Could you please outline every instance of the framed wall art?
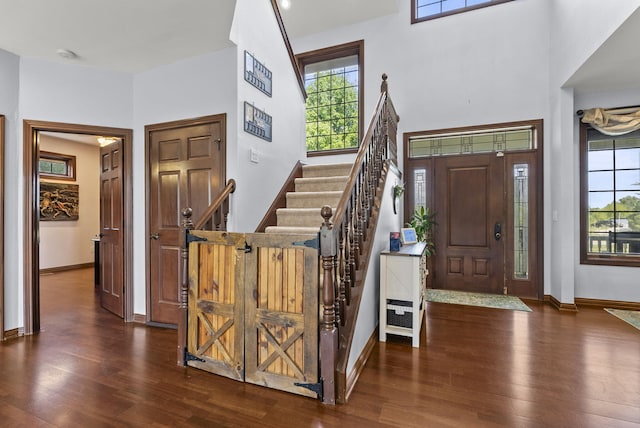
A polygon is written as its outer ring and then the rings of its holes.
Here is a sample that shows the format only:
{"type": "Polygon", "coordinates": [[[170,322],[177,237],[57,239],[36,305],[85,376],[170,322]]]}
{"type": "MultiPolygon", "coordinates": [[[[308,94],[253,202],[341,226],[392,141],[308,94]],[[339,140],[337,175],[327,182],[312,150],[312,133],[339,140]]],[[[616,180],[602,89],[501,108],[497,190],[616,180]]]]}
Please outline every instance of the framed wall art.
{"type": "Polygon", "coordinates": [[[79,186],[75,184],[40,182],[40,221],[74,221],[79,219],[79,186]]]}

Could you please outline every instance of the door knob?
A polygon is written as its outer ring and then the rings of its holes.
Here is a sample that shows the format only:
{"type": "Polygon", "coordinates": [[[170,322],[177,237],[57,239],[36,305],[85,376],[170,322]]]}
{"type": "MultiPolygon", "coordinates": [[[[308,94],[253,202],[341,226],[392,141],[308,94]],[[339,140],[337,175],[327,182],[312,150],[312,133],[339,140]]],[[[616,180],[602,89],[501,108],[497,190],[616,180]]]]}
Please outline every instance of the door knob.
{"type": "Polygon", "coordinates": [[[499,241],[501,238],[501,224],[499,223],[495,223],[494,230],[494,236],[496,241],[499,241]]]}
{"type": "Polygon", "coordinates": [[[150,239],[158,240],[159,238],[159,234],[157,233],[152,234],[150,235],[150,239]]]}

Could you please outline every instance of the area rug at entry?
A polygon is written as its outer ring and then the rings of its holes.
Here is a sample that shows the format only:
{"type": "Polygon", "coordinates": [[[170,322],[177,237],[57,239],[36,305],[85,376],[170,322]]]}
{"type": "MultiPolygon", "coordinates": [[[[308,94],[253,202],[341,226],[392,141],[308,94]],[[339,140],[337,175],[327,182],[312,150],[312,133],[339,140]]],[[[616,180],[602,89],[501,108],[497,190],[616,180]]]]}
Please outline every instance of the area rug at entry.
{"type": "Polygon", "coordinates": [[[606,311],[631,325],[640,331],[640,311],[627,310],[623,310],[615,309],[605,308],[605,312],[606,311]]]}
{"type": "Polygon", "coordinates": [[[427,301],[432,302],[464,305],[485,307],[512,310],[526,311],[530,312],[533,311],[518,298],[513,296],[466,292],[435,289],[427,289],[427,301]]]}

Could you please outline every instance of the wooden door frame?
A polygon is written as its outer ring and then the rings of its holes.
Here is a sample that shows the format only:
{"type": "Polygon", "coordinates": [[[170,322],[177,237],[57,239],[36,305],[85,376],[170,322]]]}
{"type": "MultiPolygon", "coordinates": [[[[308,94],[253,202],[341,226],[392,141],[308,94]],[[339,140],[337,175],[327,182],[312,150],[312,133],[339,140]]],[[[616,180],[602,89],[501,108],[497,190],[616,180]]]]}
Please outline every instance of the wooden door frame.
{"type": "Polygon", "coordinates": [[[123,164],[124,244],[123,267],[124,273],[124,321],[128,322],[133,320],[133,276],[132,272],[133,244],[132,222],[133,224],[132,149],[133,130],[129,129],[55,122],[31,120],[24,119],[23,124],[23,176],[25,184],[24,195],[24,266],[24,335],[38,333],[40,329],[39,268],[39,196],[36,191],[39,185],[39,176],[37,167],[39,154],[39,143],[36,136],[39,132],[58,132],[80,134],[114,136],[122,139],[123,157],[123,164]]]}
{"type": "MultiPolygon", "coordinates": [[[[403,133],[403,175],[408,181],[412,178],[407,172],[417,163],[431,162],[429,178],[431,182],[427,186],[427,206],[434,207],[434,200],[435,184],[433,179],[434,169],[433,157],[409,158],[409,142],[412,137],[434,134],[457,133],[523,126],[531,126],[535,131],[533,137],[535,146],[537,175],[536,179],[537,195],[536,227],[538,236],[536,245],[537,257],[537,268],[536,272],[538,283],[537,292],[539,300],[544,300],[544,193],[544,119],[533,119],[522,121],[487,124],[483,125],[431,130],[427,130],[403,133]]],[[[407,189],[404,193],[404,206],[407,208],[414,205],[412,190],[412,185],[408,185],[407,189]]],[[[404,214],[405,222],[408,222],[412,213],[405,209],[404,214]]],[[[429,257],[429,269],[433,269],[433,264],[429,257]]],[[[431,287],[431,279],[429,278],[428,283],[431,287]]]]}
{"type": "Polygon", "coordinates": [[[4,307],[4,238],[4,200],[5,196],[4,187],[4,166],[5,130],[5,116],[0,114],[0,262],[1,260],[0,267],[0,343],[4,340],[5,336],[4,323],[4,316],[5,312],[4,307]]]}
{"type": "MultiPolygon", "coordinates": [[[[215,122],[221,122],[221,145],[220,149],[221,163],[221,184],[223,188],[226,183],[226,150],[227,134],[226,113],[217,114],[188,119],[145,125],[145,233],[145,237],[150,237],[150,198],[151,176],[150,151],[151,135],[152,132],[169,130],[207,124],[215,122]]],[[[151,295],[151,247],[149,239],[145,240],[145,260],[146,308],[145,323],[151,322],[151,312],[152,308],[151,295]]]]}

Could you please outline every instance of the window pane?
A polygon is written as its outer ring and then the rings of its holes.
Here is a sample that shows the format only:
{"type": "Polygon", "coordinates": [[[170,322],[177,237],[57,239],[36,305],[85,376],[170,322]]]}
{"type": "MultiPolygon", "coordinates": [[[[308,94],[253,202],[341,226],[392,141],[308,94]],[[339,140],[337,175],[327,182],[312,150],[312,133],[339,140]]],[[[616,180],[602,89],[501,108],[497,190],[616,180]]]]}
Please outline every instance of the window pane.
{"type": "Polygon", "coordinates": [[[623,170],[621,171],[616,171],[615,175],[616,179],[616,189],[623,190],[631,190],[640,191],[640,170],[623,170]]]}
{"type": "MultiPolygon", "coordinates": [[[[632,168],[636,169],[640,168],[640,148],[635,148],[631,149],[617,149],[615,153],[616,169],[628,169],[632,168]]],[[[618,148],[621,142],[616,142],[616,148],[618,148]]]]}
{"type": "Polygon", "coordinates": [[[606,207],[610,207],[610,209],[613,209],[614,196],[614,192],[593,192],[589,191],[589,209],[601,209],[606,207]]]}
{"type": "Polygon", "coordinates": [[[465,7],[465,0],[442,0],[442,11],[445,12],[463,8],[465,7]]]}
{"type": "Polygon", "coordinates": [[[588,177],[589,189],[593,191],[596,190],[614,190],[614,175],[613,171],[598,171],[596,172],[589,172],[588,177]]]}
{"type": "Polygon", "coordinates": [[[616,197],[616,211],[640,211],[640,194],[637,192],[630,192],[618,191],[615,193],[616,197]]]}
{"type": "Polygon", "coordinates": [[[613,150],[603,150],[599,151],[588,151],[588,171],[603,170],[610,170],[614,168],[613,161],[613,150]]]}

